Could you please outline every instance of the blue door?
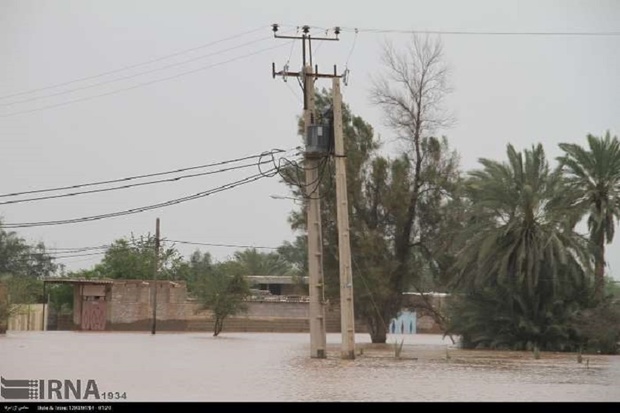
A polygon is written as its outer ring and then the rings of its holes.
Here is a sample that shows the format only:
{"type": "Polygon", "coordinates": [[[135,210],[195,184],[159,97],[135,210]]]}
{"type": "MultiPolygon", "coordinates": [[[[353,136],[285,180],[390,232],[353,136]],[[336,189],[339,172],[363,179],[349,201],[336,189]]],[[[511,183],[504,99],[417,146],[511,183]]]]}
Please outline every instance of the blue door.
{"type": "Polygon", "coordinates": [[[403,311],[399,313],[397,318],[391,320],[389,328],[389,333],[394,334],[416,334],[416,313],[409,311],[403,311]]]}

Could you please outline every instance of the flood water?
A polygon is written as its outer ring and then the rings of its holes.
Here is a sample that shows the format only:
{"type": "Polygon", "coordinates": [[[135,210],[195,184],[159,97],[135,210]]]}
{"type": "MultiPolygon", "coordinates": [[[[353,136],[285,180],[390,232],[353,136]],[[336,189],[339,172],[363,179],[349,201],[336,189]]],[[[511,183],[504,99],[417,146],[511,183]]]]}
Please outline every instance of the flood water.
{"type": "Polygon", "coordinates": [[[328,359],[310,359],[308,334],[226,333],[216,339],[207,333],[159,333],[155,335],[140,333],[50,332],[10,332],[0,339],[0,375],[6,379],[24,379],[95,380],[101,392],[126,392],[127,401],[616,401],[620,401],[620,356],[586,356],[580,365],[575,354],[542,353],[538,361],[529,352],[495,352],[458,350],[447,339],[434,335],[390,336],[388,343],[405,338],[401,360],[394,357],[393,346],[372,346],[366,334],[357,335],[356,342],[363,353],[352,361],[340,360],[339,355],[340,334],[328,335],[328,359]]]}

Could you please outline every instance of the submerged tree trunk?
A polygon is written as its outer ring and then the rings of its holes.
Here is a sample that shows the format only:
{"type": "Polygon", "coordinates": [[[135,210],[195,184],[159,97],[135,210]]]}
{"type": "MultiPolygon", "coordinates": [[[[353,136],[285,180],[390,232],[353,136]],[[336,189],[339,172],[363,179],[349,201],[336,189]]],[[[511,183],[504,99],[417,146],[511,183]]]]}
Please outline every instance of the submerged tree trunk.
{"type": "Polygon", "coordinates": [[[372,343],[378,343],[382,344],[387,342],[387,326],[383,319],[380,315],[376,314],[372,314],[366,317],[367,324],[372,343]]]}
{"type": "Polygon", "coordinates": [[[601,235],[599,235],[597,242],[597,251],[595,255],[595,282],[594,289],[595,299],[599,301],[604,298],[605,274],[605,241],[604,234],[601,230],[601,235]]]}
{"type": "Polygon", "coordinates": [[[214,324],[214,331],[213,336],[215,337],[219,335],[223,328],[223,323],[224,319],[221,317],[216,317],[214,324]]]}

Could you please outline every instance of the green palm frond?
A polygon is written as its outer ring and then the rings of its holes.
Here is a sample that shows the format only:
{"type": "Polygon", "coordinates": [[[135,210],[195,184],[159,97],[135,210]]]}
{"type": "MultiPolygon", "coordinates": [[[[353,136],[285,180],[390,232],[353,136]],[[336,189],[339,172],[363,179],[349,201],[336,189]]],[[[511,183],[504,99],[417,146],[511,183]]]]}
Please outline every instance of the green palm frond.
{"type": "Polygon", "coordinates": [[[455,289],[465,295],[451,317],[454,332],[461,334],[472,347],[551,348],[564,348],[571,345],[568,324],[561,321],[567,319],[554,303],[580,294],[588,295],[590,270],[591,250],[589,241],[573,230],[584,208],[577,208],[581,201],[575,199],[575,184],[565,178],[560,168],[552,169],[546,159],[542,145],[536,145],[520,153],[511,144],[507,148],[507,161],[503,163],[490,160],[480,160],[482,168],[470,173],[465,187],[473,205],[475,223],[467,233],[467,241],[457,257],[454,268],[458,275],[455,289]]]}

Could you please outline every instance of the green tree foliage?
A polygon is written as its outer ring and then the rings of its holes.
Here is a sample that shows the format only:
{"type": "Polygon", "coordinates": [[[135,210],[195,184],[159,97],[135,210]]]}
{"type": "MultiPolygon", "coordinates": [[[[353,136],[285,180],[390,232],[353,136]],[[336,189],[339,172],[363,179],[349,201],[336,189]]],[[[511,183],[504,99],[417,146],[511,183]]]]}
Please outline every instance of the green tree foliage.
{"type": "Polygon", "coordinates": [[[232,261],[238,265],[238,271],[243,273],[243,275],[293,275],[295,269],[292,264],[288,261],[280,254],[276,252],[266,253],[260,252],[253,248],[235,252],[232,261]]]}
{"type": "Polygon", "coordinates": [[[302,276],[306,276],[308,272],[307,238],[298,234],[293,242],[286,241],[278,248],[277,252],[282,258],[285,261],[292,267],[291,271],[293,275],[302,276]]]}
{"type": "Polygon", "coordinates": [[[52,257],[48,255],[44,243],[30,244],[13,232],[8,232],[2,229],[0,222],[0,333],[5,332],[8,319],[14,309],[14,304],[25,304],[40,301],[42,297],[42,283],[41,278],[52,275],[57,269],[52,257]]]}
{"type": "Polygon", "coordinates": [[[472,347],[489,347],[508,346],[516,348],[564,349],[575,343],[570,324],[573,315],[588,304],[588,292],[591,288],[590,277],[591,249],[588,240],[573,230],[578,211],[567,200],[568,195],[560,169],[550,170],[541,144],[519,153],[510,144],[507,151],[508,161],[503,163],[481,158],[482,169],[471,172],[466,184],[467,193],[473,207],[466,230],[461,235],[467,241],[459,254],[455,266],[458,298],[452,312],[452,332],[462,335],[464,345],[472,347]]]}
{"type": "Polygon", "coordinates": [[[620,342],[620,295],[613,298],[608,297],[598,302],[596,306],[588,308],[584,308],[576,314],[572,322],[574,328],[578,335],[578,341],[580,349],[589,352],[594,352],[608,354],[618,354],[620,342]]]}
{"type": "Polygon", "coordinates": [[[223,329],[225,319],[230,316],[234,315],[246,310],[246,306],[244,300],[249,294],[249,288],[242,274],[238,272],[233,275],[229,275],[221,266],[198,281],[196,289],[196,295],[202,304],[204,309],[208,309],[212,312],[214,320],[214,328],[213,335],[218,336],[223,329]]]}
{"type": "Polygon", "coordinates": [[[28,243],[14,232],[8,232],[3,230],[0,222],[0,275],[8,275],[20,277],[40,278],[50,276],[57,270],[57,266],[54,262],[52,257],[48,254],[43,243],[39,243],[32,245],[28,243]]]}
{"type": "MultiPolygon", "coordinates": [[[[150,235],[137,237],[133,235],[128,239],[121,239],[115,240],[106,252],[104,257],[100,263],[96,265],[92,271],[85,274],[97,277],[120,279],[152,279],[155,271],[155,237],[150,235]]],[[[177,280],[181,272],[179,271],[182,261],[182,257],[174,247],[160,246],[159,268],[158,279],[177,280]]]]}
{"type": "Polygon", "coordinates": [[[606,296],[613,298],[620,299],[620,280],[615,280],[614,278],[610,277],[606,277],[606,296]]]}
{"type": "MultiPolygon", "coordinates": [[[[377,152],[379,145],[371,126],[360,117],[352,114],[346,103],[343,108],[343,123],[347,164],[347,186],[350,220],[350,234],[353,262],[354,294],[356,316],[368,325],[373,342],[385,342],[389,320],[401,311],[403,302],[402,292],[412,289],[414,284],[435,285],[448,273],[443,270],[449,261],[446,257],[451,253],[448,236],[440,240],[438,228],[446,223],[441,214],[454,208],[450,196],[454,191],[458,180],[457,157],[449,148],[446,139],[426,137],[420,139],[420,163],[414,162],[409,155],[404,154],[393,159],[380,156],[377,152]],[[441,255],[446,261],[436,259],[441,255]],[[422,222],[421,216],[429,217],[422,222]]],[[[337,231],[335,191],[332,160],[326,159],[321,168],[321,184],[320,188],[324,249],[324,270],[327,296],[336,302],[339,295],[338,235],[337,231]]],[[[305,237],[296,239],[295,244],[285,244],[281,251],[297,263],[297,268],[306,269],[305,237]]],[[[303,171],[290,167],[283,172],[296,197],[304,198],[303,185],[295,186],[291,182],[303,183],[303,171]]],[[[294,229],[306,231],[306,215],[303,209],[292,212],[290,221],[294,229]]],[[[324,90],[316,94],[317,113],[325,112],[331,104],[331,93],[324,90]]]]}
{"type": "Polygon", "coordinates": [[[49,295],[49,301],[48,303],[53,311],[57,313],[68,313],[72,311],[74,302],[74,286],[70,284],[47,284],[46,290],[49,295]]]}
{"type": "Polygon", "coordinates": [[[177,279],[185,280],[187,284],[188,292],[193,293],[202,279],[212,274],[215,268],[215,264],[210,253],[197,250],[190,255],[188,260],[184,261],[178,266],[177,273],[177,279]]]}
{"type": "Polygon", "coordinates": [[[190,293],[194,293],[198,285],[204,278],[209,277],[218,272],[231,276],[235,274],[248,275],[295,275],[295,266],[291,263],[282,255],[278,253],[267,253],[259,252],[255,249],[248,249],[235,252],[231,259],[221,262],[214,262],[211,255],[207,252],[195,251],[189,258],[176,267],[176,278],[186,280],[190,293]]]}
{"type": "Polygon", "coordinates": [[[19,310],[16,305],[23,304],[30,304],[36,302],[41,302],[42,298],[42,281],[35,278],[6,275],[0,278],[0,334],[5,332],[9,317],[19,310]]]}
{"type": "Polygon", "coordinates": [[[604,137],[587,136],[588,146],[587,150],[578,144],[561,143],[560,147],[565,153],[559,159],[568,182],[568,186],[572,193],[572,202],[574,207],[582,211],[584,216],[587,215],[587,222],[590,239],[596,246],[595,257],[595,295],[598,300],[603,300],[605,281],[605,245],[611,243],[613,239],[617,222],[620,217],[620,143],[616,137],[611,137],[608,131],[604,137]]]}

